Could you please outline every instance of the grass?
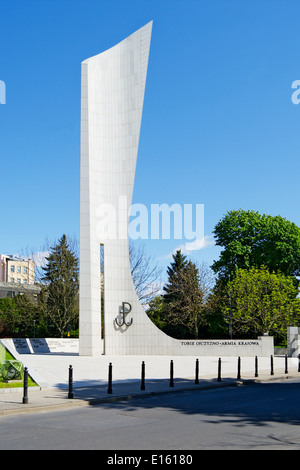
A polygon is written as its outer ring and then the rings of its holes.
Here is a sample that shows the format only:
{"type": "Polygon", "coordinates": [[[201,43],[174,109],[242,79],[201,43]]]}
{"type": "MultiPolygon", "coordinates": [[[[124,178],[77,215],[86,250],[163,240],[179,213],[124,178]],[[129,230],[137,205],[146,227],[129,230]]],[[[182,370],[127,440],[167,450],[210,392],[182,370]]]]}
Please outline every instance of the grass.
{"type": "MultiPolygon", "coordinates": [[[[0,389],[15,388],[19,388],[23,387],[23,380],[19,380],[7,381],[7,382],[0,379],[0,389]]],[[[28,380],[28,387],[37,386],[39,386],[33,381],[29,375],[28,380]]]]}

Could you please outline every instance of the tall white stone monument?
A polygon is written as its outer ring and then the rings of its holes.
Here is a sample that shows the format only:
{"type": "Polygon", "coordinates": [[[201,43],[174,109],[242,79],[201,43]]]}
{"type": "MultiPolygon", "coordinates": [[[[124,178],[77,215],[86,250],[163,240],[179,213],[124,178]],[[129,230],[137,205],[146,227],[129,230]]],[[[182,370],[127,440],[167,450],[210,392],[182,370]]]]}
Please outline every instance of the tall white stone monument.
{"type": "Polygon", "coordinates": [[[129,209],[131,204],[135,174],[152,26],[152,21],[112,48],[82,62],[81,107],[81,159],[80,192],[80,308],[79,355],[92,356],[103,354],[116,355],[136,354],[151,355],[219,355],[223,349],[227,355],[259,355],[267,353],[261,339],[253,342],[244,342],[242,352],[239,345],[224,341],[181,341],[168,337],[155,326],[148,317],[138,299],[133,283],[130,269],[128,235],[129,209]],[[104,335],[104,350],[102,350],[101,327],[104,335]],[[101,282],[103,282],[103,297],[101,300],[101,282]]]}
{"type": "Polygon", "coordinates": [[[137,297],[131,276],[128,243],[128,212],[131,204],[139,140],[152,25],[152,21],[114,47],[100,54],[85,60],[82,65],[81,112],[81,179],[80,202],[80,355],[101,355],[101,304],[103,309],[104,354],[166,354],[165,347],[172,346],[173,340],[158,330],[148,318],[137,297]],[[101,270],[104,283],[104,298],[101,303],[101,270]]]}

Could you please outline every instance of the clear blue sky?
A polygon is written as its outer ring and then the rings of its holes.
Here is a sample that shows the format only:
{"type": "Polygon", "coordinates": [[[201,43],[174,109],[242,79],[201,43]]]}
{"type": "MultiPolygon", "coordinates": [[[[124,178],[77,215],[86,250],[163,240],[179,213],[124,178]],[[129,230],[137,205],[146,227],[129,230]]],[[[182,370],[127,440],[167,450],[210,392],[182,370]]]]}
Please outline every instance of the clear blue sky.
{"type": "MultiPolygon", "coordinates": [[[[300,58],[299,35],[300,2],[292,0],[7,0],[2,0],[0,10],[0,79],[6,83],[6,104],[0,106],[1,210],[0,253],[18,253],[29,246],[39,250],[46,239],[57,239],[64,233],[79,237],[80,94],[80,65],[82,61],[111,47],[153,19],[153,28],[137,169],[133,202],[144,203],[149,207],[153,203],[205,204],[205,235],[209,238],[215,225],[227,211],[240,208],[273,215],[280,215],[300,225],[299,196],[300,106],[292,103],[292,81],[300,79],[300,58]]],[[[170,261],[166,256],[186,241],[174,240],[143,241],[147,251],[165,267],[170,261]]],[[[219,250],[210,244],[204,249],[191,253],[192,260],[210,263],[218,257],[219,250]]]]}

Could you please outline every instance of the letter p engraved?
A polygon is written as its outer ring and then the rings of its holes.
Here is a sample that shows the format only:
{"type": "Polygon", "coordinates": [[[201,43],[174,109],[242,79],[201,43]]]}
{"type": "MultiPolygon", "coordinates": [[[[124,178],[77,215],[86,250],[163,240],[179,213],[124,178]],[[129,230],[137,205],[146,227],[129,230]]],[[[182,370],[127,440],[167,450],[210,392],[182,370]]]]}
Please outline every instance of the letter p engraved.
{"type": "Polygon", "coordinates": [[[6,86],[4,81],[0,80],[0,104],[6,104],[6,86]]]}
{"type": "Polygon", "coordinates": [[[118,327],[126,326],[127,327],[131,326],[131,325],[133,321],[132,317],[131,319],[128,323],[126,320],[126,316],[131,312],[132,308],[131,304],[127,302],[122,302],[122,306],[119,307],[120,311],[118,316],[115,318],[115,322],[118,327]]]}

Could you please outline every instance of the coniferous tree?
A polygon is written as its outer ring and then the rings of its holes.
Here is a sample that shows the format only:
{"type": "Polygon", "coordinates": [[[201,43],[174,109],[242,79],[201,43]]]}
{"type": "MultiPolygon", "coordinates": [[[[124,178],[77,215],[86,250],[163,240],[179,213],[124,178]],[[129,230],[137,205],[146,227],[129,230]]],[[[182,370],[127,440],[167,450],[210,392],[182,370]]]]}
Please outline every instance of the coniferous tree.
{"type": "Polygon", "coordinates": [[[179,278],[179,274],[185,269],[188,263],[186,256],[181,253],[181,250],[177,250],[173,257],[173,261],[167,269],[168,279],[167,284],[162,288],[165,292],[164,297],[164,301],[168,303],[178,298],[179,294],[178,290],[176,286],[178,287],[179,278]]]}
{"type": "Polygon", "coordinates": [[[78,259],[69,247],[66,235],[63,235],[56,246],[51,248],[49,256],[46,258],[47,264],[43,269],[44,275],[43,280],[46,281],[46,311],[49,318],[62,337],[67,329],[69,335],[70,325],[77,326],[78,320],[78,294],[79,288],[78,269],[78,259]]]}
{"type": "Polygon", "coordinates": [[[166,293],[163,298],[164,302],[164,309],[167,327],[164,328],[165,332],[180,338],[189,337],[198,338],[198,333],[199,327],[205,320],[202,314],[204,294],[200,284],[199,270],[192,261],[187,261],[186,256],[182,254],[179,249],[173,257],[173,261],[167,271],[168,275],[168,281],[164,289],[166,293]]]}

